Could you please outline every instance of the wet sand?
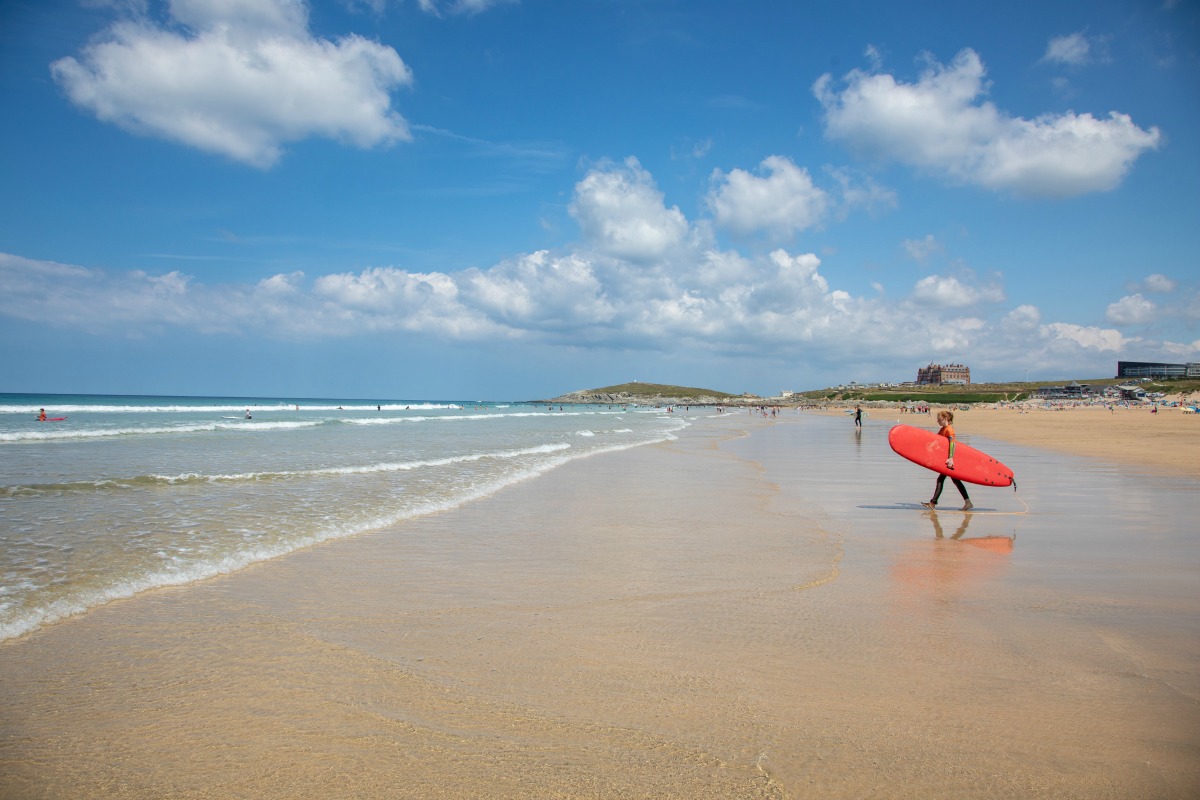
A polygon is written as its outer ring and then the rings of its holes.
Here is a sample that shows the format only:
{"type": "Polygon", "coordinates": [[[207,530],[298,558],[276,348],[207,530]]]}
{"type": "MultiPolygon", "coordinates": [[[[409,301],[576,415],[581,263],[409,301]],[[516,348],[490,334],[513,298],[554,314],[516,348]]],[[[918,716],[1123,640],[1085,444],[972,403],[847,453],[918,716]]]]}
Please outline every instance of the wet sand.
{"type": "Polygon", "coordinates": [[[221,578],[115,603],[0,647],[0,784],[3,797],[730,798],[1190,798],[1200,792],[1200,545],[1193,527],[1200,482],[984,437],[969,423],[973,441],[1016,469],[1022,491],[972,488],[979,513],[923,512],[933,475],[898,459],[885,444],[890,421],[874,415],[859,433],[848,420],[787,412],[775,421],[738,413],[699,420],[675,442],[586,459],[467,506],[380,532],[316,547],[221,578]]]}

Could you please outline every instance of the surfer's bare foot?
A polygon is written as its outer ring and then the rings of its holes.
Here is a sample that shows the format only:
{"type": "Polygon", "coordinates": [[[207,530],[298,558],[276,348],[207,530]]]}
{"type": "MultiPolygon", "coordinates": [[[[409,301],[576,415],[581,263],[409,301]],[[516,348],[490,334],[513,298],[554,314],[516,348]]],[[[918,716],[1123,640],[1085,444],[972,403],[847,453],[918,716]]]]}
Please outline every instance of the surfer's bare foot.
{"type": "Polygon", "coordinates": [[[932,509],[936,509],[936,504],[932,502],[925,502],[921,503],[921,505],[927,508],[932,509]]]}
{"type": "Polygon", "coordinates": [[[973,504],[970,500],[966,500],[964,505],[961,510],[964,511],[968,511],[973,508],[973,504]]]}

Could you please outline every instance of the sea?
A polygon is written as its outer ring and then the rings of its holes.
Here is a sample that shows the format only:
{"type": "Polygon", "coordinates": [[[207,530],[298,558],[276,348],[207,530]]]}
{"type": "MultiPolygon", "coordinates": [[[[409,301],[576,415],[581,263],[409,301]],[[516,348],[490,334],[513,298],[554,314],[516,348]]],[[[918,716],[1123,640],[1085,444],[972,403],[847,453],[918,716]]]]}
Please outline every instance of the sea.
{"type": "Polygon", "coordinates": [[[324,541],[382,529],[412,518],[451,509],[581,458],[668,440],[689,423],[685,411],[641,406],[564,406],[528,403],[410,400],[9,394],[0,394],[0,641],[21,636],[45,625],[154,588],[202,581],[324,541]]]}

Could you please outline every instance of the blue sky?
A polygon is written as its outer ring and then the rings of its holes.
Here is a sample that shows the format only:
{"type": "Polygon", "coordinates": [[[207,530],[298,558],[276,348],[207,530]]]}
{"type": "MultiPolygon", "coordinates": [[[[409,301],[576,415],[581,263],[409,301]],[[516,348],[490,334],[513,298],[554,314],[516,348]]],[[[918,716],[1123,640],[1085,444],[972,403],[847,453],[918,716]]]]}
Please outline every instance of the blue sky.
{"type": "Polygon", "coordinates": [[[1117,360],[1200,361],[1200,2],[819,3],[682,0],[4,0],[0,5],[0,332],[6,345],[0,391],[221,394],[472,399],[526,399],[638,379],[765,394],[853,381],[911,380],[926,363],[966,362],[977,381],[1111,377],[1117,360]]]}

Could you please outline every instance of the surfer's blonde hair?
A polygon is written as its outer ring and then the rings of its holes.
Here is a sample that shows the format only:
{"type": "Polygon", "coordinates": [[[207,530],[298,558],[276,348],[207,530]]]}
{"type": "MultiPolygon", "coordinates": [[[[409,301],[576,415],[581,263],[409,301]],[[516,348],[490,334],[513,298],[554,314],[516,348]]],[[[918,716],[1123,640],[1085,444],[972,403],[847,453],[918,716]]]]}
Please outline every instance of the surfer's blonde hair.
{"type": "Polygon", "coordinates": [[[953,423],[954,416],[952,411],[947,409],[943,409],[937,414],[938,418],[945,417],[949,423],[953,423]]]}

